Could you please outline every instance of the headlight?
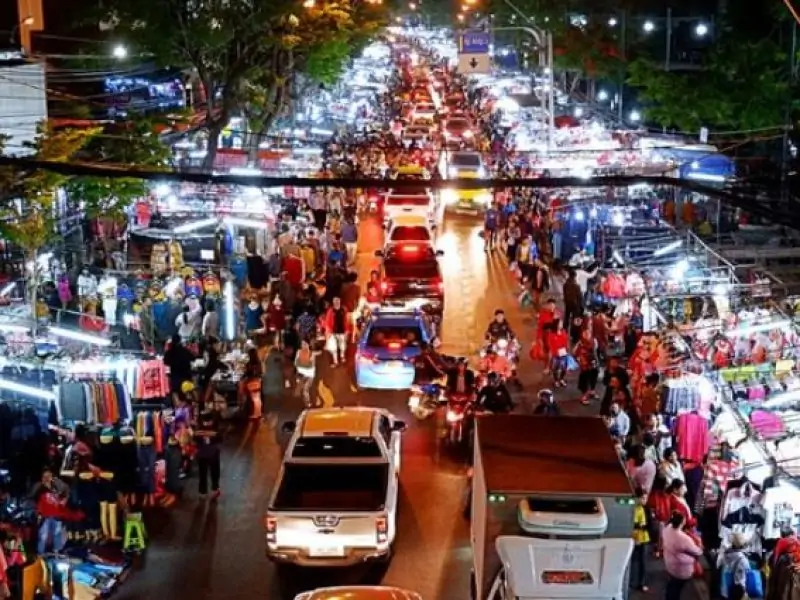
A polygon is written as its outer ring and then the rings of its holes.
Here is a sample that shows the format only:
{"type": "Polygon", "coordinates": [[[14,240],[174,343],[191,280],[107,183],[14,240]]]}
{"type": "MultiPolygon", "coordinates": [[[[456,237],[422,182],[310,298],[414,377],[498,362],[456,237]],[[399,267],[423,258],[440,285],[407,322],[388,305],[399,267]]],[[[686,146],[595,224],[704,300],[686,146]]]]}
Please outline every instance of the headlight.
{"type": "Polygon", "coordinates": [[[463,417],[463,413],[457,413],[453,411],[448,411],[446,415],[446,418],[447,422],[452,423],[460,421],[463,417]]]}
{"type": "Polygon", "coordinates": [[[492,205],[494,200],[492,193],[482,193],[477,196],[477,202],[484,205],[488,207],[492,205]]]}
{"type": "Polygon", "coordinates": [[[448,175],[450,178],[454,178],[458,177],[459,173],[459,171],[457,167],[450,166],[448,170],[448,175]]]}
{"type": "Polygon", "coordinates": [[[477,176],[480,180],[481,179],[485,178],[487,174],[485,169],[482,165],[477,171],[477,176]]]}
{"type": "Polygon", "coordinates": [[[462,137],[466,138],[470,138],[474,135],[472,131],[470,130],[465,130],[462,135],[462,137]]]}
{"type": "Polygon", "coordinates": [[[450,189],[444,189],[442,192],[442,198],[443,202],[447,205],[452,205],[458,203],[458,194],[456,190],[450,189]]]}

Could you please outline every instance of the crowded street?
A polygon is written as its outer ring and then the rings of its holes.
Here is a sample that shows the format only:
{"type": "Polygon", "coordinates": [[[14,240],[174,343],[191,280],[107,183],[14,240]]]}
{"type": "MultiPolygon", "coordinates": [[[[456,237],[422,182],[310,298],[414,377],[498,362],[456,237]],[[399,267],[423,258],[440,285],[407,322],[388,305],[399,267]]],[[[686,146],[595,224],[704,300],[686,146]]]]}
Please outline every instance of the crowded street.
{"type": "Polygon", "coordinates": [[[799,563],[799,466],[800,331],[773,296],[772,279],[724,260],[704,239],[747,220],[745,212],[722,206],[717,189],[685,181],[726,182],[731,164],[714,146],[661,145],[662,139],[585,114],[556,118],[556,103],[570,101],[547,68],[531,75],[491,65],[488,32],[395,27],[353,59],[334,90],[321,85],[302,113],[318,126],[288,130],[295,139],[244,149],[238,116],[214,140],[188,133],[172,146],[173,157],[191,172],[208,158],[217,175],[159,173],[122,215],[95,215],[87,225],[87,260],[68,265],[61,249],[31,254],[25,279],[2,284],[0,314],[0,596],[33,600],[50,587],[55,600],[178,598],[308,600],[648,600],[764,599],[767,566],[790,579],[799,563]],[[326,102],[339,108],[315,117],[326,102]]]}

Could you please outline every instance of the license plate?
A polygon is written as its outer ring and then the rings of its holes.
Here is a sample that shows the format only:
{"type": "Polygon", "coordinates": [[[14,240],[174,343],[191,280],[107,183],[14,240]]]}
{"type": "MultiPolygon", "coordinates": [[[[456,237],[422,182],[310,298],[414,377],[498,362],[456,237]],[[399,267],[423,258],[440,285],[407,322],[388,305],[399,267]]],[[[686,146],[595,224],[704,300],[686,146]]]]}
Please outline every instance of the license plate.
{"type": "Polygon", "coordinates": [[[391,361],[388,363],[390,368],[395,369],[399,369],[403,368],[404,364],[403,361],[391,361]]]}
{"type": "Polygon", "coordinates": [[[344,548],[340,546],[335,547],[321,547],[311,548],[309,551],[309,556],[322,558],[327,557],[340,557],[344,556],[344,548]]]}

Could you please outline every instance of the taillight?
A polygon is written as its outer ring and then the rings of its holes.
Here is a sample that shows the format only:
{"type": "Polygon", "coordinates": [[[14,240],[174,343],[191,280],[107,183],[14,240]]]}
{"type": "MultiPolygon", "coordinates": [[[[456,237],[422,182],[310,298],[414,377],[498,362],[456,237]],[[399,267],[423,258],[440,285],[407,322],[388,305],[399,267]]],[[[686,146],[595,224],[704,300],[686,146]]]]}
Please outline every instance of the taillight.
{"type": "Polygon", "coordinates": [[[356,360],[360,362],[373,363],[377,362],[377,359],[371,354],[363,352],[359,352],[356,356],[356,360]]]}
{"type": "Polygon", "coordinates": [[[445,286],[443,281],[439,281],[437,284],[437,288],[439,292],[443,294],[445,291],[445,286]]]}
{"type": "Polygon", "coordinates": [[[375,527],[376,525],[376,540],[378,544],[384,544],[388,542],[388,521],[386,516],[376,517],[375,527]]]}
{"type": "Polygon", "coordinates": [[[273,517],[265,517],[266,536],[267,542],[272,544],[276,543],[277,523],[277,519],[273,517]]]}
{"type": "Polygon", "coordinates": [[[392,287],[390,283],[383,281],[382,281],[380,285],[381,291],[384,293],[390,292],[392,287]]]}

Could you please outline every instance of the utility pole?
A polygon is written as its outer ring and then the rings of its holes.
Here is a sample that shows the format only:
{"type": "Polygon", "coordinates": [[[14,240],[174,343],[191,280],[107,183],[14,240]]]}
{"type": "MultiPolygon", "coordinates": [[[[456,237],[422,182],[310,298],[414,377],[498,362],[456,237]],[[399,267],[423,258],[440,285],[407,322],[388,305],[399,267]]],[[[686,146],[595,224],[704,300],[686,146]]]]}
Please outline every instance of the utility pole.
{"type": "Polygon", "coordinates": [[[781,189],[782,200],[787,204],[790,197],[788,186],[789,154],[790,138],[789,133],[792,127],[792,103],[791,94],[796,81],[797,61],[798,23],[792,20],[791,51],[789,57],[789,99],[787,97],[784,114],[784,131],[782,139],[781,189]]]}
{"type": "Polygon", "coordinates": [[[665,66],[665,71],[669,71],[670,67],[672,43],[672,29],[673,25],[672,12],[672,8],[668,6],[666,14],[666,41],[665,66]]]}
{"type": "MultiPolygon", "coordinates": [[[[623,61],[623,65],[627,65],[627,25],[628,17],[627,10],[623,9],[620,20],[620,54],[623,61]]],[[[626,76],[626,67],[623,66],[619,76],[618,90],[617,114],[620,125],[624,122],[624,91],[626,76]]]]}

